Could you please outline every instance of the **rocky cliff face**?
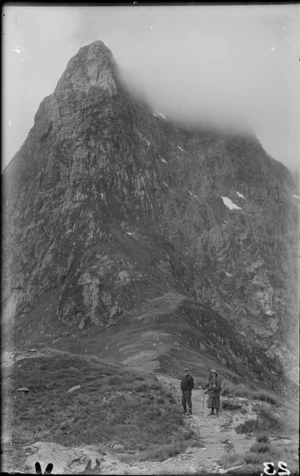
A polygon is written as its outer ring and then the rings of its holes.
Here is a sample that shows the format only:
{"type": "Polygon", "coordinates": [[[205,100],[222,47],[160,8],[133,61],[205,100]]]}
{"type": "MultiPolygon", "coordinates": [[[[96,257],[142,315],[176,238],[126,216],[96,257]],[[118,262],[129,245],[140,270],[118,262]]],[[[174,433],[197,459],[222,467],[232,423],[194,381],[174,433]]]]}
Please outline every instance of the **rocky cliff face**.
{"type": "Polygon", "coordinates": [[[81,331],[99,333],[98,353],[104,350],[103,334],[114,343],[125,334],[131,346],[140,339],[140,350],[118,350],[126,363],[145,357],[146,340],[152,347],[147,360],[172,363],[179,345],[194,350],[193,358],[209,356],[220,366],[260,381],[262,372],[266,384],[276,387],[293,369],[297,352],[297,315],[298,205],[297,192],[287,168],[267,155],[255,137],[201,128],[187,128],[174,123],[130,95],[122,80],[111,52],[99,41],[82,48],[70,61],[54,92],[41,103],[28,138],[4,172],[4,250],[3,293],[5,322],[15,322],[16,340],[25,332],[27,319],[34,314],[36,327],[42,317],[36,311],[45,296],[54,295],[51,311],[57,322],[81,331]],[[167,338],[157,354],[157,344],[149,336],[163,329],[167,338]],[[145,342],[140,338],[148,331],[145,342]]]}

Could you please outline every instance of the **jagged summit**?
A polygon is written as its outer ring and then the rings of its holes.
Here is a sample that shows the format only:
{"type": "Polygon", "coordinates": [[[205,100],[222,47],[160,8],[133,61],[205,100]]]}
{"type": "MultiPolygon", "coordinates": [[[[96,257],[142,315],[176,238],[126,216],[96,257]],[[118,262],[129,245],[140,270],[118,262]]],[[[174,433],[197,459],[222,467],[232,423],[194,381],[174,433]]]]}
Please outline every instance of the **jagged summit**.
{"type": "Polygon", "coordinates": [[[110,49],[106,46],[104,42],[100,40],[96,40],[96,41],[90,43],[80,48],[77,54],[75,55],[84,55],[90,58],[93,56],[96,58],[100,55],[103,54],[108,54],[112,56],[112,53],[110,49]]]}
{"type": "Polygon", "coordinates": [[[65,90],[75,90],[87,92],[91,85],[92,86],[109,90],[111,94],[115,88],[114,80],[117,66],[115,61],[111,52],[102,41],[99,40],[80,48],[77,54],[71,58],[67,65],[66,69],[59,81],[55,90],[55,95],[65,90]]]}

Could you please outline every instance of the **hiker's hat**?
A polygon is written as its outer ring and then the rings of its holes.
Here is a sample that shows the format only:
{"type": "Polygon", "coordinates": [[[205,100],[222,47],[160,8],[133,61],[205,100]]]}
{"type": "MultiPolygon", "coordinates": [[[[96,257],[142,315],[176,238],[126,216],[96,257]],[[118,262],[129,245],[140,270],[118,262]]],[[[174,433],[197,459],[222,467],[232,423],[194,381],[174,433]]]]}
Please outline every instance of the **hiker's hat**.
{"type": "Polygon", "coordinates": [[[214,368],[213,370],[212,368],[211,373],[213,373],[217,374],[217,372],[214,368]]]}
{"type": "Polygon", "coordinates": [[[184,372],[185,374],[189,374],[189,370],[187,369],[185,369],[184,372]]]}

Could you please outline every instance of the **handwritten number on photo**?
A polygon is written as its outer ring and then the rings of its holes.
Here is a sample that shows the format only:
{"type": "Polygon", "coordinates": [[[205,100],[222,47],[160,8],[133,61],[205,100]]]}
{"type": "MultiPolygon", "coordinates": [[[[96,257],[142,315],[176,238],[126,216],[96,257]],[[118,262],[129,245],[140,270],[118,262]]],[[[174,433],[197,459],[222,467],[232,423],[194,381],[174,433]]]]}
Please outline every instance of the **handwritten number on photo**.
{"type": "Polygon", "coordinates": [[[261,476],[264,474],[268,476],[276,476],[274,475],[283,476],[288,476],[292,473],[287,469],[287,465],[285,462],[279,461],[278,464],[278,469],[279,467],[278,473],[273,462],[265,462],[263,463],[264,467],[264,473],[261,474],[261,476]]]}

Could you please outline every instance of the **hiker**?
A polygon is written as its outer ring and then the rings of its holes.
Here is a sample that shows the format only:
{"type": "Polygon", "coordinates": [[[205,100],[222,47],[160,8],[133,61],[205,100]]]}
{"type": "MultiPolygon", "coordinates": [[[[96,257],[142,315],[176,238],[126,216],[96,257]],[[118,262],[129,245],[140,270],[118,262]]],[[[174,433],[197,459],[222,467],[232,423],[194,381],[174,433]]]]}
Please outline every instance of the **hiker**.
{"type": "Polygon", "coordinates": [[[192,390],[194,387],[194,381],[193,377],[189,374],[189,370],[187,368],[184,372],[184,376],[181,381],[182,400],[183,412],[185,415],[187,412],[187,406],[188,404],[189,414],[192,414],[192,403],[191,399],[192,395],[192,390]]]}
{"type": "Polygon", "coordinates": [[[218,418],[219,414],[220,404],[221,382],[215,369],[211,369],[208,379],[208,383],[206,385],[206,392],[209,396],[208,401],[208,406],[211,410],[209,416],[214,415],[214,410],[216,410],[216,415],[218,418]]]}

